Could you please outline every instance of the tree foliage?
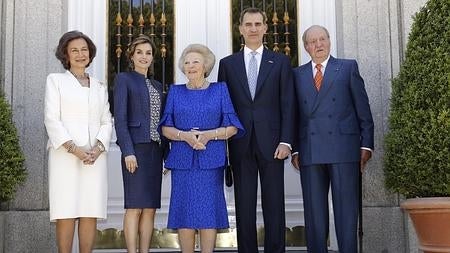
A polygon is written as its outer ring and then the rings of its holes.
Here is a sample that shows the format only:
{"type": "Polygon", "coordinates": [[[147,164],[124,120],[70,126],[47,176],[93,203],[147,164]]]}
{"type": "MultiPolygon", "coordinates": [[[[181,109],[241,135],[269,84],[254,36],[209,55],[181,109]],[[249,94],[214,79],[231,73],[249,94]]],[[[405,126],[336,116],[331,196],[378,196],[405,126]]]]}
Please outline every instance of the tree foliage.
{"type": "Polygon", "coordinates": [[[429,0],[426,5],[416,14],[407,46],[406,57],[399,74],[392,82],[392,96],[389,120],[390,129],[385,139],[386,152],[385,157],[385,168],[386,184],[388,188],[409,198],[413,197],[450,196],[450,0],[429,0]]]}
{"type": "Polygon", "coordinates": [[[20,147],[16,129],[14,124],[12,121],[12,115],[10,107],[3,95],[0,92],[0,202],[7,201],[13,198],[16,188],[19,184],[23,183],[26,177],[26,171],[23,166],[24,158],[22,151],[20,147]]]}

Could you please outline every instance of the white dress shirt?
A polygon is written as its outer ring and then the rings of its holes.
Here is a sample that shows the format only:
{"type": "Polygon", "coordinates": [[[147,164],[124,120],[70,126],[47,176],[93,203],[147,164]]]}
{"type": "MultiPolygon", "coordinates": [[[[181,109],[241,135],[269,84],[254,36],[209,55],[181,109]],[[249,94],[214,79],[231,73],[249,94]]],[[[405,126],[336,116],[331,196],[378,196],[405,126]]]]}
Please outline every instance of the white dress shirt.
{"type": "Polygon", "coordinates": [[[249,67],[249,63],[252,56],[251,52],[256,51],[257,53],[255,56],[257,63],[257,74],[259,74],[259,70],[261,62],[263,50],[263,45],[261,45],[258,49],[254,50],[251,49],[246,46],[244,48],[244,60],[246,69],[246,73],[248,77],[249,67]]]}

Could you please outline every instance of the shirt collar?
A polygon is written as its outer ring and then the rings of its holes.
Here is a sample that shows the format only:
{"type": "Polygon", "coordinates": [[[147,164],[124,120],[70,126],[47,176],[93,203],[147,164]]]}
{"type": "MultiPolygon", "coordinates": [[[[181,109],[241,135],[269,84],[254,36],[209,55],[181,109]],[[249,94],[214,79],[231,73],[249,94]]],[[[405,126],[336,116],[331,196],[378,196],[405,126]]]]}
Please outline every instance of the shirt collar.
{"type": "MultiPolygon", "coordinates": [[[[330,55],[328,55],[328,57],[321,63],[320,63],[322,66],[322,73],[324,69],[325,70],[327,64],[330,58],[330,55]]],[[[316,65],[317,65],[314,61],[310,61],[312,62],[312,67],[314,71],[316,65]]]]}
{"type": "Polygon", "coordinates": [[[245,55],[249,55],[252,51],[256,51],[259,55],[262,55],[264,47],[263,48],[263,44],[261,44],[261,45],[258,49],[254,50],[251,49],[246,46],[244,48],[244,53],[245,55]]]}

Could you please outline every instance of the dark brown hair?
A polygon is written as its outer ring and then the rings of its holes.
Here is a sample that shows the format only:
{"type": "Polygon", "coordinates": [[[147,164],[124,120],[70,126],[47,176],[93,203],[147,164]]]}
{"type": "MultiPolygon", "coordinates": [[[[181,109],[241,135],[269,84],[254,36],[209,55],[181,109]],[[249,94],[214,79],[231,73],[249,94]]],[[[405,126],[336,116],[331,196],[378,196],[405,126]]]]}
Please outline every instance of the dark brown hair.
{"type": "Polygon", "coordinates": [[[261,14],[263,18],[263,23],[266,24],[268,19],[266,13],[258,8],[250,7],[251,8],[247,8],[242,11],[241,11],[239,19],[239,24],[242,25],[243,19],[245,14],[248,13],[254,14],[257,13],[261,14]]]}
{"type": "Polygon", "coordinates": [[[90,38],[81,32],[74,30],[75,31],[70,31],[63,34],[59,41],[55,54],[56,58],[60,61],[65,69],[70,69],[70,63],[68,53],[68,45],[72,40],[79,39],[84,39],[86,42],[88,46],[89,54],[89,63],[85,66],[88,67],[96,55],[96,47],[95,45],[90,38]]]}
{"type": "Polygon", "coordinates": [[[152,70],[153,72],[153,67],[152,67],[154,63],[156,52],[156,46],[154,43],[148,36],[144,35],[140,35],[134,39],[129,46],[127,52],[127,57],[129,64],[129,70],[134,70],[134,64],[132,60],[132,58],[135,52],[137,45],[144,44],[150,44],[152,51],[153,59],[150,66],[148,70],[148,75],[153,75],[152,70]]]}

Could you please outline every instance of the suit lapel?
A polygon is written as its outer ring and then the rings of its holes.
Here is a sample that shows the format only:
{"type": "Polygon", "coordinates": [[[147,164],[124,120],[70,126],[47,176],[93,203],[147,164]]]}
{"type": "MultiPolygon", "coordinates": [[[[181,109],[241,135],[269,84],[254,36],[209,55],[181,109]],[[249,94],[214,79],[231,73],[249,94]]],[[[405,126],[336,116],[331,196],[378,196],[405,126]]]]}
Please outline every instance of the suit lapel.
{"type": "Polygon", "coordinates": [[[330,57],[326,67],[324,77],[322,83],[322,85],[315,101],[312,111],[313,112],[315,111],[320,103],[327,94],[334,83],[335,78],[336,78],[342,64],[333,57],[331,55],[330,57]]]}
{"type": "Polygon", "coordinates": [[[149,113],[150,107],[150,98],[148,89],[146,84],[145,77],[145,76],[135,71],[131,71],[133,72],[130,72],[131,78],[134,82],[129,85],[133,89],[137,89],[138,91],[140,103],[139,104],[145,107],[141,108],[141,109],[145,115],[143,116],[148,117],[149,117],[150,111],[149,113]]]}
{"type": "Polygon", "coordinates": [[[267,76],[270,72],[275,62],[274,59],[274,53],[273,53],[268,50],[264,48],[262,56],[259,70],[258,75],[257,85],[255,95],[255,98],[261,89],[267,76]]]}
{"type": "MultiPolygon", "coordinates": [[[[89,111],[90,114],[95,113],[99,110],[99,105],[98,107],[99,102],[97,96],[100,85],[98,80],[92,77],[89,77],[88,101],[88,105],[89,111]]],[[[76,90],[82,89],[80,84],[79,82],[68,69],[65,73],[68,81],[72,82],[76,87],[76,90]]]]}
{"type": "Polygon", "coordinates": [[[236,73],[240,80],[241,87],[248,98],[248,99],[252,100],[248,84],[248,82],[246,70],[244,59],[244,54],[242,49],[241,51],[236,54],[234,59],[233,60],[234,73],[236,73]]]}
{"type": "Polygon", "coordinates": [[[77,88],[80,87],[80,83],[79,82],[73,74],[68,70],[65,73],[65,78],[67,78],[68,82],[77,87],[77,88]]]}
{"type": "Polygon", "coordinates": [[[89,111],[90,113],[94,112],[98,112],[99,108],[99,103],[97,95],[99,91],[98,91],[100,86],[99,81],[94,78],[90,77],[89,82],[90,87],[89,90],[89,111]]]}
{"type": "Polygon", "coordinates": [[[315,87],[311,60],[305,67],[304,73],[302,75],[306,77],[306,79],[304,79],[309,81],[304,83],[306,84],[301,86],[304,86],[305,94],[310,94],[307,96],[308,102],[309,106],[310,104],[309,112],[313,112],[312,111],[316,103],[318,93],[315,87]]]}
{"type": "Polygon", "coordinates": [[[141,105],[145,108],[142,108],[143,113],[144,113],[146,118],[149,118],[150,116],[150,99],[149,90],[147,87],[146,81],[144,75],[143,77],[142,75],[138,77],[138,82],[139,92],[141,95],[142,102],[141,105]]]}

